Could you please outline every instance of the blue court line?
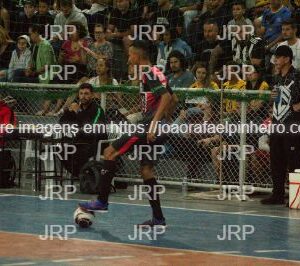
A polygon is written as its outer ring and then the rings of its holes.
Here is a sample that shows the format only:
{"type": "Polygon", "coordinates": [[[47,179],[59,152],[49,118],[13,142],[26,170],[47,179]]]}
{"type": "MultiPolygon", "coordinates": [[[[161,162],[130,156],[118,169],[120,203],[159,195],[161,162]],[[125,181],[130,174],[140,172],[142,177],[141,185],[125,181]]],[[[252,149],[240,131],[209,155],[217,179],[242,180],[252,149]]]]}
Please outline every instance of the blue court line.
{"type": "MultiPolygon", "coordinates": [[[[128,204],[110,204],[110,212],[106,214],[97,214],[94,225],[88,229],[82,229],[78,228],[76,233],[69,237],[80,239],[104,241],[120,243],[134,244],[181,249],[215,252],[238,251],[240,255],[269,258],[292,260],[300,260],[299,246],[300,232],[300,225],[298,221],[284,217],[276,217],[245,215],[231,215],[235,213],[225,213],[191,210],[175,208],[163,208],[167,220],[168,226],[166,233],[155,240],[150,240],[144,235],[139,239],[130,241],[128,235],[134,234],[134,225],[150,217],[150,207],[128,204]],[[252,226],[255,230],[253,234],[246,236],[246,240],[239,240],[232,236],[231,240],[218,240],[217,235],[222,235],[223,227],[228,225],[237,226],[252,226]],[[259,250],[277,250],[277,252],[264,253],[259,250]]],[[[44,235],[45,231],[45,225],[73,225],[73,213],[78,204],[76,200],[61,201],[57,200],[49,200],[43,201],[36,197],[6,196],[0,198],[0,231],[15,232],[44,235]]]]}

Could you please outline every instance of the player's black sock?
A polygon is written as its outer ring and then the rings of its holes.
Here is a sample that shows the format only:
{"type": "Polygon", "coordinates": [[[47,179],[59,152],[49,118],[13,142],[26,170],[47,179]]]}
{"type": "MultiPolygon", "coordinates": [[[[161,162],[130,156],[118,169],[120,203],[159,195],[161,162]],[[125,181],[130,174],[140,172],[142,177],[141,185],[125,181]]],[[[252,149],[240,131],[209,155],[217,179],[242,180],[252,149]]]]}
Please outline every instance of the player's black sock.
{"type": "Polygon", "coordinates": [[[153,179],[144,180],[144,184],[150,186],[150,190],[149,195],[151,199],[149,202],[151,206],[153,213],[153,217],[160,220],[164,219],[163,214],[161,209],[159,196],[157,193],[157,188],[154,186],[158,185],[156,180],[155,178],[151,178],[153,179]],[[156,193],[153,192],[156,191],[156,193]]]}
{"type": "Polygon", "coordinates": [[[116,168],[116,161],[110,160],[104,160],[104,164],[100,174],[100,178],[99,187],[100,185],[98,199],[107,204],[110,191],[110,188],[112,180],[115,174],[116,168]]]}

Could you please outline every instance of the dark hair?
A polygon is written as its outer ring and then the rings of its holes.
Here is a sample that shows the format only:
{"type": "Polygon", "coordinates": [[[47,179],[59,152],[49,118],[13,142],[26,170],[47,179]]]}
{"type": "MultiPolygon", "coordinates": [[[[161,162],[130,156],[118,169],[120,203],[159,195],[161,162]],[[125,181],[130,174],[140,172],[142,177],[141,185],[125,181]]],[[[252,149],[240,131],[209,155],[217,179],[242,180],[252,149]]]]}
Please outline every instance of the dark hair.
{"type": "Polygon", "coordinates": [[[60,2],[60,7],[65,6],[72,7],[73,5],[73,1],[71,0],[62,0],[58,1],[60,2]]]}
{"type": "Polygon", "coordinates": [[[44,33],[44,29],[42,25],[40,24],[33,24],[30,26],[28,27],[32,29],[30,30],[35,33],[43,34],[44,33]]]}
{"type": "Polygon", "coordinates": [[[175,50],[171,52],[168,57],[167,60],[166,68],[169,70],[170,68],[170,59],[173,57],[177,58],[178,60],[179,58],[181,68],[184,72],[187,68],[187,62],[184,55],[179,51],[177,50],[175,50]]]}
{"type": "Polygon", "coordinates": [[[149,58],[149,43],[143,40],[138,40],[134,41],[131,45],[131,47],[133,47],[142,51],[143,53],[144,58],[149,58]]]}
{"type": "Polygon", "coordinates": [[[41,2],[47,4],[48,6],[52,5],[52,0],[38,0],[39,4],[41,2]]]}
{"type": "Polygon", "coordinates": [[[285,25],[292,25],[290,26],[294,29],[297,29],[297,24],[295,20],[296,19],[290,18],[292,19],[289,19],[283,22],[282,25],[282,26],[285,25]]]}
{"type": "Polygon", "coordinates": [[[204,25],[207,24],[214,24],[214,25],[218,26],[218,23],[216,22],[217,21],[211,18],[206,20],[205,19],[204,25]]]}
{"type": "Polygon", "coordinates": [[[243,9],[247,9],[246,8],[245,2],[240,1],[236,1],[232,3],[231,7],[235,6],[233,5],[238,5],[242,6],[243,9]]]}
{"type": "Polygon", "coordinates": [[[164,35],[167,31],[168,32],[170,33],[170,37],[171,41],[172,41],[176,39],[177,39],[177,33],[175,28],[171,28],[170,26],[165,26],[165,30],[164,35]]]}
{"type": "Polygon", "coordinates": [[[105,26],[103,24],[97,23],[99,24],[95,24],[93,27],[94,30],[96,27],[101,27],[104,31],[105,33],[106,29],[105,26]]]}
{"type": "MultiPolygon", "coordinates": [[[[103,60],[105,63],[105,65],[107,69],[107,74],[110,79],[112,76],[112,67],[111,60],[110,60],[106,58],[100,58],[96,61],[98,62],[99,60],[103,60]]],[[[112,84],[112,81],[111,82],[112,84]]]]}
{"type": "Polygon", "coordinates": [[[196,73],[197,69],[202,68],[206,69],[207,73],[207,74],[204,80],[204,84],[202,84],[206,87],[209,87],[210,85],[210,81],[208,69],[207,65],[201,63],[197,63],[192,67],[192,71],[195,77],[196,75],[196,73]]]}
{"type": "Polygon", "coordinates": [[[37,4],[35,0],[26,0],[23,2],[23,6],[28,5],[32,5],[30,6],[36,7],[37,4]]]}
{"type": "Polygon", "coordinates": [[[69,22],[68,25],[75,26],[77,33],[80,39],[81,39],[87,36],[87,31],[83,24],[81,22],[73,21],[71,22],[69,22]]]}
{"type": "Polygon", "coordinates": [[[88,89],[91,91],[89,92],[94,92],[93,86],[91,84],[87,83],[84,83],[80,85],[78,91],[84,89],[88,89]]]}

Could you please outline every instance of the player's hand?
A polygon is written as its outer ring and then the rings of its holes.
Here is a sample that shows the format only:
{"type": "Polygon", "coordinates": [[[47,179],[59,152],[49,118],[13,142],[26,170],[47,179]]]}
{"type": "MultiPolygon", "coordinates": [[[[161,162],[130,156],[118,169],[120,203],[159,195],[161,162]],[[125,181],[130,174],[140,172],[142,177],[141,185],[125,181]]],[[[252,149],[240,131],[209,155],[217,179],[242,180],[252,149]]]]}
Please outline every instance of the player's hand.
{"type": "Polygon", "coordinates": [[[72,103],[69,108],[69,111],[78,112],[78,111],[80,108],[80,106],[76,103],[72,103]]]}
{"type": "Polygon", "coordinates": [[[150,132],[150,133],[147,134],[147,142],[148,144],[155,141],[156,139],[156,138],[155,134],[150,132]]]}

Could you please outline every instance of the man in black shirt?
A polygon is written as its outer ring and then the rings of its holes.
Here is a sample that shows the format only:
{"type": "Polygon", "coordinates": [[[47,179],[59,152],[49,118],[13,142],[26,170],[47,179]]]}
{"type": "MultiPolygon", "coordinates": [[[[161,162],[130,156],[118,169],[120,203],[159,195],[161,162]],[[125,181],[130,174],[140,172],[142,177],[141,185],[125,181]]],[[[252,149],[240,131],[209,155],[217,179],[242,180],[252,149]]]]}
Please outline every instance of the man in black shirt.
{"type": "Polygon", "coordinates": [[[300,169],[300,136],[299,132],[300,118],[300,74],[292,65],[293,53],[290,47],[284,45],[278,47],[275,52],[275,67],[278,72],[278,75],[274,83],[272,93],[272,99],[274,100],[273,111],[272,124],[277,126],[278,130],[272,133],[270,139],[271,170],[271,174],[273,182],[273,192],[271,197],[261,201],[262,204],[284,204],[285,182],[287,171],[292,172],[296,169],[300,169]],[[281,132],[283,128],[285,132],[281,132]]]}
{"type": "Polygon", "coordinates": [[[98,134],[94,133],[88,134],[83,131],[83,127],[87,124],[93,125],[94,124],[105,124],[106,122],[104,110],[93,101],[94,96],[92,84],[84,83],[80,85],[78,94],[79,100],[79,104],[75,102],[70,105],[69,109],[65,110],[64,114],[60,119],[60,124],[70,124],[77,125],[80,130],[76,137],[72,139],[72,144],[75,144],[76,148],[76,152],[70,156],[72,158],[67,158],[67,160],[63,160],[62,162],[64,166],[73,176],[78,177],[80,170],[84,164],[88,161],[90,157],[95,156],[97,149],[97,144],[100,139],[107,139],[106,132],[102,132],[98,134]]]}

